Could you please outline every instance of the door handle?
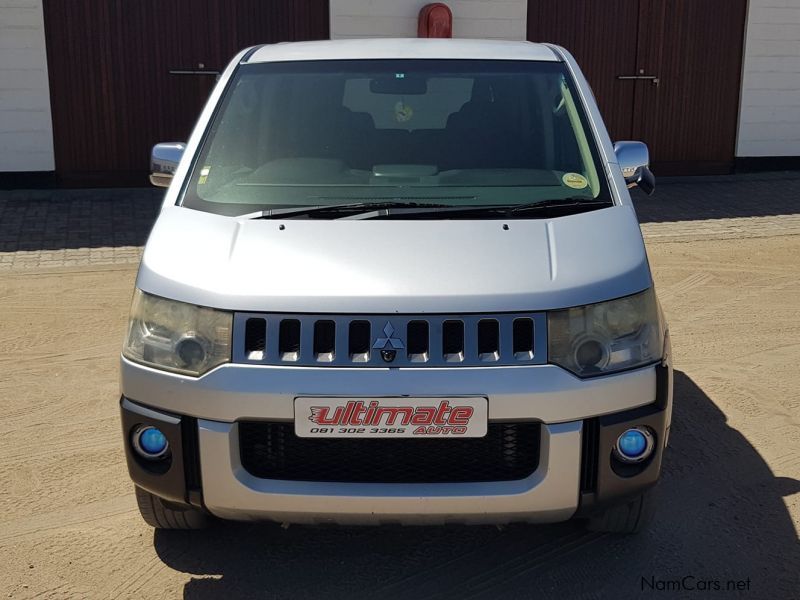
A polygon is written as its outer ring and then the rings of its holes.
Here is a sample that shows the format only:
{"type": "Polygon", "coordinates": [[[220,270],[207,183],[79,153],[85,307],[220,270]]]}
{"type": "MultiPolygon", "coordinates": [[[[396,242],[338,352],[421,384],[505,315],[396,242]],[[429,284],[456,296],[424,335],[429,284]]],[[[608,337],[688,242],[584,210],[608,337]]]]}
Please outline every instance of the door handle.
{"type": "Polygon", "coordinates": [[[618,75],[617,78],[619,80],[647,80],[651,81],[655,85],[659,85],[660,81],[659,77],[654,75],[618,75]]]}

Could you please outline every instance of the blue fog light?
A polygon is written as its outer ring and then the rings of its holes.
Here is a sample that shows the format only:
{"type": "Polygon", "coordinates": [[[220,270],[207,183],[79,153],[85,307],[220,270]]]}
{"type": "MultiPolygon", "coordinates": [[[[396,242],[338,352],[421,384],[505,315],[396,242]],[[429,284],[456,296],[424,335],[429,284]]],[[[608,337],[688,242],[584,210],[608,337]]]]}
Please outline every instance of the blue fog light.
{"type": "Polygon", "coordinates": [[[638,458],[645,451],[647,443],[644,434],[637,430],[627,430],[619,439],[619,446],[621,453],[630,458],[638,458]]]}
{"type": "Polygon", "coordinates": [[[144,426],[136,429],[133,436],[133,441],[134,449],[143,457],[149,459],[154,459],[162,457],[166,454],[169,445],[166,436],[158,428],[151,426],[144,426]]]}
{"type": "Polygon", "coordinates": [[[654,448],[654,439],[653,435],[649,429],[645,427],[636,427],[627,430],[621,434],[617,440],[615,447],[615,454],[618,459],[624,462],[633,463],[640,462],[649,457],[654,448]]]}

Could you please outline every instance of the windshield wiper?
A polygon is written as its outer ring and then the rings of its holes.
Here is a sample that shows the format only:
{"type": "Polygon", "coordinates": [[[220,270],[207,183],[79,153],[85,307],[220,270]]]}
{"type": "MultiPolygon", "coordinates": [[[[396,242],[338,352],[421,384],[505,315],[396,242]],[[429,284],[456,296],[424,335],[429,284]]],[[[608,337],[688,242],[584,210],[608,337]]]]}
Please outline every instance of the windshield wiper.
{"type": "Polygon", "coordinates": [[[243,215],[239,218],[264,219],[291,218],[320,214],[337,214],[335,215],[369,212],[374,211],[382,216],[388,215],[393,210],[409,209],[415,212],[427,209],[437,209],[453,207],[449,204],[390,201],[384,202],[361,202],[342,204],[305,206],[299,207],[288,207],[276,209],[271,209],[243,215]]]}
{"type": "Polygon", "coordinates": [[[341,204],[288,207],[260,211],[240,216],[240,218],[261,219],[273,219],[301,217],[315,215],[335,215],[335,218],[364,220],[387,218],[436,218],[443,214],[450,218],[460,215],[492,214],[502,217],[512,218],[518,215],[538,212],[559,214],[565,211],[569,214],[575,214],[613,205],[610,200],[599,200],[582,197],[570,197],[566,198],[543,200],[523,204],[491,205],[475,205],[455,206],[450,204],[390,201],[382,202],[362,202],[341,204]]]}
{"type": "Polygon", "coordinates": [[[582,197],[571,197],[567,198],[542,200],[523,204],[456,206],[448,205],[440,207],[433,205],[424,210],[390,211],[380,214],[376,210],[376,214],[369,213],[346,217],[352,219],[381,218],[395,216],[399,218],[420,218],[430,217],[435,218],[443,214],[450,218],[461,215],[470,215],[487,214],[510,218],[520,215],[533,213],[554,214],[576,214],[593,210],[602,207],[608,207],[613,205],[612,200],[601,200],[582,197]]]}

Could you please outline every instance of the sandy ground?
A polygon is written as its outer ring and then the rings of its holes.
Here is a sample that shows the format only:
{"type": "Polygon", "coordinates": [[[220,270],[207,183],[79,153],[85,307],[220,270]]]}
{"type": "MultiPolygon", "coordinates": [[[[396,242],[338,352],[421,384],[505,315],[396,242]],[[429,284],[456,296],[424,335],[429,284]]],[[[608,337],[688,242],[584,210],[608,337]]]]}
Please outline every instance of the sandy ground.
{"type": "MultiPolygon", "coordinates": [[[[657,526],[640,536],[627,538],[587,533],[573,523],[545,527],[317,528],[230,524],[202,532],[153,532],[139,518],[125,469],[117,415],[117,359],[135,272],[133,267],[8,273],[0,275],[0,597],[78,598],[351,597],[579,597],[636,596],[649,586],[668,587],[664,582],[691,576],[685,583],[702,589],[704,580],[742,580],[742,597],[799,598],[800,594],[798,523],[800,516],[800,273],[800,235],[769,238],[649,244],[649,251],[660,295],[671,323],[676,369],[675,420],[661,488],[662,505],[657,526]]],[[[731,592],[654,592],[659,597],[732,597],[731,592]]]]}

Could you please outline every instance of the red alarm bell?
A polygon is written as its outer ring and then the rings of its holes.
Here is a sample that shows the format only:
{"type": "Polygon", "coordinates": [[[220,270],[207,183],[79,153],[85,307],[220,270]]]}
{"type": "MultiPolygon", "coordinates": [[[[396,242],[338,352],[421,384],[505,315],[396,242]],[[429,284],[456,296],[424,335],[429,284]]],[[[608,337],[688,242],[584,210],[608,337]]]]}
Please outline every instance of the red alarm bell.
{"type": "Polygon", "coordinates": [[[433,3],[425,6],[420,10],[418,21],[418,37],[423,38],[452,38],[452,13],[449,7],[443,3],[433,3]]]}

